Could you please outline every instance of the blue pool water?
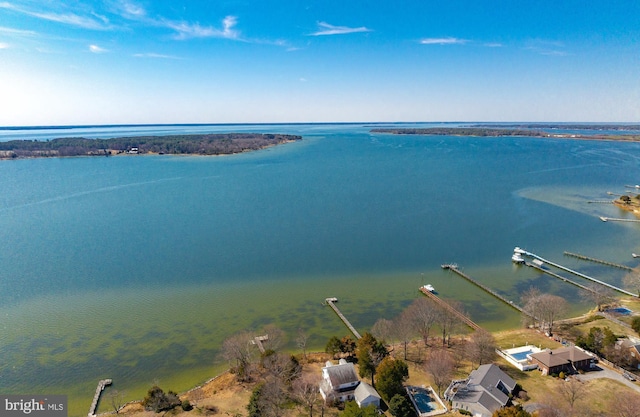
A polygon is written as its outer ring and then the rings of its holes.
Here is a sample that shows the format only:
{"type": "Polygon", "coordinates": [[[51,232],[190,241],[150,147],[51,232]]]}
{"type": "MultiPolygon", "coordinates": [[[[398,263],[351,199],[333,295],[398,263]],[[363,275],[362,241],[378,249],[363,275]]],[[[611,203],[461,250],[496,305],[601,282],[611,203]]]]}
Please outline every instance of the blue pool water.
{"type": "Polygon", "coordinates": [[[623,315],[630,315],[632,312],[633,311],[625,307],[618,307],[616,308],[612,308],[607,310],[608,312],[623,315]]]}
{"type": "Polygon", "coordinates": [[[529,350],[520,352],[516,353],[513,353],[509,355],[519,362],[527,359],[527,355],[531,354],[532,352],[532,350],[529,350]]]}
{"type": "Polygon", "coordinates": [[[410,392],[420,413],[427,413],[432,411],[437,408],[437,404],[430,394],[426,389],[418,388],[411,388],[410,392]]]}

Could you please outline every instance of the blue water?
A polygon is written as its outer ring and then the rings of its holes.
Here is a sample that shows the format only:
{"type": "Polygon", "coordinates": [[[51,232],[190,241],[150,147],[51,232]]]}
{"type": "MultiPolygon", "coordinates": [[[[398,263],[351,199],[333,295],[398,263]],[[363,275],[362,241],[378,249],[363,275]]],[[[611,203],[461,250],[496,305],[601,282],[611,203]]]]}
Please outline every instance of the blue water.
{"type": "Polygon", "coordinates": [[[275,324],[288,332],[291,349],[298,328],[308,330],[311,345],[321,349],[330,336],[347,334],[343,326],[320,302],[328,296],[339,296],[341,308],[358,329],[369,329],[379,317],[392,318],[416,297],[418,286],[431,282],[443,298],[460,300],[473,319],[491,329],[518,327],[519,317],[508,307],[438,267],[444,262],[457,262],[470,275],[515,301],[530,285],[565,297],[579,310],[585,307],[577,290],[555,279],[510,264],[514,245],[619,286],[622,273],[562,256],[566,250],[634,266],[631,252],[640,250],[638,226],[632,223],[602,223],[597,216],[632,217],[611,205],[586,204],[637,183],[640,144],[547,139],[398,136],[369,133],[370,125],[333,125],[189,126],[80,128],[49,131],[2,131],[3,140],[17,137],[43,140],[59,136],[103,137],[173,133],[248,131],[302,134],[305,140],[252,153],[221,157],[135,156],[0,161],[0,315],[2,319],[0,338],[0,392],[66,393],[78,404],[71,415],[85,414],[83,399],[91,396],[98,379],[110,377],[134,399],[156,378],[178,391],[197,384],[225,365],[218,354],[222,340],[235,332],[275,324]]]}
{"type": "Polygon", "coordinates": [[[527,359],[527,355],[531,354],[532,352],[533,351],[530,350],[526,351],[508,354],[512,357],[517,361],[522,361],[526,359],[527,359]]]}

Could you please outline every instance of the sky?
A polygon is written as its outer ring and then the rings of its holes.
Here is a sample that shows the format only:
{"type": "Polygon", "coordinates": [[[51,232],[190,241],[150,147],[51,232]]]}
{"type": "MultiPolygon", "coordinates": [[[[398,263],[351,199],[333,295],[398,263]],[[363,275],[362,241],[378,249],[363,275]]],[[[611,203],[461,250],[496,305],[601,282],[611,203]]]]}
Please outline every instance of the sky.
{"type": "Polygon", "coordinates": [[[0,126],[101,124],[212,123],[512,121],[581,122],[640,122],[640,0],[531,0],[527,1],[499,0],[99,0],[0,0],[0,126]]]}

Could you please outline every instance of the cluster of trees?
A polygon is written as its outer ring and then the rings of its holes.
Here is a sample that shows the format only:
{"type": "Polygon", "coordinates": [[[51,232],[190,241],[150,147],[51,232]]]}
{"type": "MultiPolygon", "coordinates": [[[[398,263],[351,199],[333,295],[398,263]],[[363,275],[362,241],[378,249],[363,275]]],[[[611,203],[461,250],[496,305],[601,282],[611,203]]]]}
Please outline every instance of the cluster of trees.
{"type": "Polygon", "coordinates": [[[568,303],[564,298],[549,294],[542,293],[537,289],[532,287],[522,295],[522,299],[524,314],[523,318],[526,324],[538,328],[549,335],[553,334],[553,327],[555,322],[561,317],[565,315],[568,310],[568,303]]]}
{"type": "Polygon", "coordinates": [[[376,133],[387,133],[413,135],[444,135],[467,136],[496,137],[508,136],[545,137],[549,136],[549,134],[539,130],[510,129],[506,128],[461,127],[456,127],[448,128],[443,127],[439,128],[384,128],[372,129],[371,132],[376,133]]]}
{"type": "Polygon", "coordinates": [[[108,150],[119,152],[126,152],[136,147],[140,153],[181,154],[213,155],[238,153],[250,150],[255,150],[286,142],[301,140],[300,136],[295,135],[273,134],[238,133],[223,134],[183,135],[159,136],[128,137],[104,139],[70,138],[59,138],[45,141],[17,140],[5,142],[0,142],[0,156],[9,157],[45,157],[62,156],[109,155],[108,150]]]}

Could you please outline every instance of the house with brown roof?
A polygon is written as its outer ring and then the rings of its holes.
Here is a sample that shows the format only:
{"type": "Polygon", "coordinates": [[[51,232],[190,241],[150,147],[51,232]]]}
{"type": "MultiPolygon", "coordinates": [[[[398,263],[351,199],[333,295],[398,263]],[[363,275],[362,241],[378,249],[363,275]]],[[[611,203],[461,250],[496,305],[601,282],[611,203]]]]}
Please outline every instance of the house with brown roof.
{"type": "Polygon", "coordinates": [[[543,375],[558,374],[561,372],[568,373],[574,373],[580,370],[586,371],[590,369],[594,359],[592,355],[577,347],[572,346],[570,347],[565,347],[552,350],[548,349],[538,353],[530,354],[531,362],[538,365],[538,369],[542,371],[543,375]]]}

